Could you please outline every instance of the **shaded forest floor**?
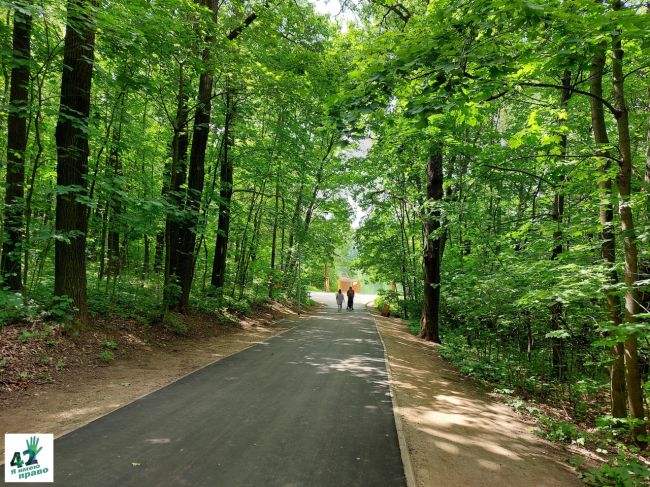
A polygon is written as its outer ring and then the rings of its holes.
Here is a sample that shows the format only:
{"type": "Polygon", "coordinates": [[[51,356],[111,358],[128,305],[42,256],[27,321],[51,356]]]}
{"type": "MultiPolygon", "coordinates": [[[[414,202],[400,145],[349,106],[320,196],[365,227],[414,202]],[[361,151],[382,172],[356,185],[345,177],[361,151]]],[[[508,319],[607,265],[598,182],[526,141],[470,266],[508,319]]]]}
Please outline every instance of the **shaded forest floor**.
{"type": "Polygon", "coordinates": [[[47,432],[59,436],[159,388],[199,368],[287,330],[292,324],[278,320],[299,317],[295,308],[278,301],[254,306],[247,315],[241,315],[226,323],[209,314],[175,315],[171,327],[145,325],[133,319],[112,317],[99,318],[86,333],[77,337],[62,336],[58,327],[42,323],[25,326],[5,326],[0,329],[0,432],[19,432],[25,430],[47,432]]]}

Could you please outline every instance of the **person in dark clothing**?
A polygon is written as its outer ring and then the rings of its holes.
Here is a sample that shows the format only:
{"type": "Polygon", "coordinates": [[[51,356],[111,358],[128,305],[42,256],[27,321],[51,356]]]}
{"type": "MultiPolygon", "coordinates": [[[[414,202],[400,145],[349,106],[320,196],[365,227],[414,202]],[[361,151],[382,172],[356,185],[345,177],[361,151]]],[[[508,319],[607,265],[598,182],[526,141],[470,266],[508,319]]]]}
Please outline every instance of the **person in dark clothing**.
{"type": "Polygon", "coordinates": [[[348,300],[347,305],[347,309],[349,310],[353,310],[353,304],[355,293],[355,292],[352,287],[349,287],[347,294],[348,300]]]}

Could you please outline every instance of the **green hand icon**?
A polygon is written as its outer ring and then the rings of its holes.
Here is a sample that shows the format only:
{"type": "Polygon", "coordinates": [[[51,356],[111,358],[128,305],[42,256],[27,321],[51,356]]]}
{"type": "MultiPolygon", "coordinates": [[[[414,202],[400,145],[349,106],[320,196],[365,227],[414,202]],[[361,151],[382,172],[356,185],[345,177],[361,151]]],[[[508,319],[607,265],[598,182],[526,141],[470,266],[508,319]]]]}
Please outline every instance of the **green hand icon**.
{"type": "Polygon", "coordinates": [[[26,465],[38,464],[36,457],[43,448],[42,447],[38,448],[39,439],[35,435],[28,440],[26,440],[27,448],[23,453],[23,455],[29,455],[29,459],[26,465]]]}

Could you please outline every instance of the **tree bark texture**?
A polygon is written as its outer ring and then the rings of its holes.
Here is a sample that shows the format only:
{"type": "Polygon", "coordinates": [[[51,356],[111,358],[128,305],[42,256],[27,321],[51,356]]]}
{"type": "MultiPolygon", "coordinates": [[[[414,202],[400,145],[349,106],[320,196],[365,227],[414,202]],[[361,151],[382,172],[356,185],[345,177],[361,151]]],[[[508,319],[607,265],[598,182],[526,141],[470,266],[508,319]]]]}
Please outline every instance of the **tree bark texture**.
{"type": "Polygon", "coordinates": [[[96,2],[87,0],[67,0],[67,21],[64,45],[64,53],[59,116],[56,128],[57,160],[57,196],[55,229],[59,237],[55,243],[55,295],[71,297],[75,308],[73,328],[83,329],[88,320],[86,265],[85,255],[88,211],[82,200],[86,194],[89,151],[87,129],[91,97],[91,88],[94,58],[95,28],[93,10],[96,2]]]}

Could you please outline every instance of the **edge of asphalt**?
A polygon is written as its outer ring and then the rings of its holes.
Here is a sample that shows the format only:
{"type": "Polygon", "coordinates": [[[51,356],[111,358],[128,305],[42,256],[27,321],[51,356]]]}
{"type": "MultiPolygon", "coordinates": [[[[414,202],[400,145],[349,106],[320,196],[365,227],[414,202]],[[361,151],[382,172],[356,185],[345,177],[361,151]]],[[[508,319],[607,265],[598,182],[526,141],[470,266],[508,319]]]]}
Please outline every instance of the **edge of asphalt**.
{"type": "Polygon", "coordinates": [[[417,487],[417,484],[405,435],[403,423],[400,415],[398,414],[397,409],[399,408],[393,383],[393,376],[391,371],[391,367],[386,347],[374,314],[370,310],[371,303],[374,305],[373,301],[365,304],[366,310],[372,319],[383,347],[384,353],[384,357],[388,378],[390,396],[391,396],[393,414],[396,428],[407,487],[417,487]]]}
{"type": "MultiPolygon", "coordinates": [[[[290,331],[297,327],[301,323],[296,324],[264,340],[255,342],[239,350],[223,356],[199,367],[176,378],[170,382],[147,392],[117,407],[97,416],[90,420],[66,430],[53,439],[59,439],[79,429],[103,418],[104,417],[130,405],[143,398],[175,383],[196,372],[212,365],[229,357],[233,356],[260,344],[265,343],[290,331]]],[[[311,318],[323,306],[318,306],[305,315],[294,317],[286,317],[276,321],[272,321],[273,324],[278,324],[287,321],[300,320],[311,318]]],[[[4,458],[0,458],[0,467],[4,465],[4,458]]]]}

